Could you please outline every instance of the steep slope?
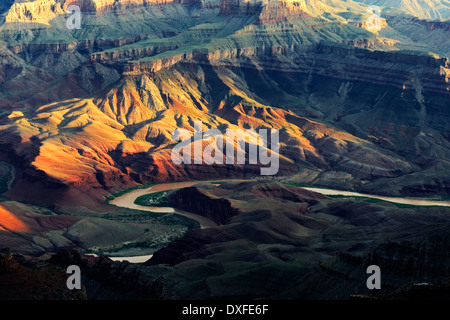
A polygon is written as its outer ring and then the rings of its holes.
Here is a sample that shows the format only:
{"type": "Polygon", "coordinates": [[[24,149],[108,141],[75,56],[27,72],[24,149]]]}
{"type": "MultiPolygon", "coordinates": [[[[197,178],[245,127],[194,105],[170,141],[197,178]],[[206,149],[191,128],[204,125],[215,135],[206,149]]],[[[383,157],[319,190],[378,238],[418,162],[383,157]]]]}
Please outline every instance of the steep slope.
{"type": "MultiPolygon", "coordinates": [[[[433,280],[448,275],[448,258],[438,259],[448,247],[448,210],[444,208],[407,208],[361,199],[332,199],[275,181],[324,186],[382,194],[444,197],[450,193],[450,86],[448,1],[355,1],[333,0],[278,1],[240,0],[39,0],[4,2],[0,6],[0,191],[0,242],[23,254],[36,256],[74,247],[100,254],[116,255],[155,254],[145,267],[115,264],[108,260],[58,254],[52,263],[80,262],[92,281],[88,289],[95,297],[138,297],[143,292],[148,298],[346,298],[351,294],[367,293],[361,273],[367,263],[378,263],[393,270],[385,275],[389,285],[386,295],[410,281],[433,280]],[[178,142],[172,135],[179,128],[193,134],[199,121],[203,130],[218,129],[220,137],[237,149],[238,145],[224,136],[227,129],[279,129],[279,169],[271,181],[260,182],[262,164],[175,164],[170,154],[178,142]],[[124,210],[106,204],[112,193],[138,184],[237,177],[251,181],[213,186],[205,184],[173,192],[168,199],[171,205],[214,219],[219,227],[199,230],[195,223],[176,215],[124,210]],[[67,7],[73,3],[81,7],[82,29],[67,29],[67,7]],[[380,29],[369,28],[370,4],[382,6],[380,29]],[[117,285],[125,287],[128,293],[119,292],[117,285]],[[394,267],[398,255],[402,263],[394,267]]],[[[32,271],[20,268],[8,253],[1,255],[2,263],[15,267],[0,276],[10,282],[32,271]]],[[[210,145],[212,137],[204,137],[199,146],[203,153],[210,145]]],[[[258,132],[245,145],[246,150],[257,144],[258,132]]],[[[224,161],[229,157],[223,149],[213,154],[224,161]]]]}
{"type": "Polygon", "coordinates": [[[69,187],[67,196],[49,200],[60,204],[67,202],[74,204],[80,200],[70,190],[74,188],[98,199],[108,195],[104,190],[115,190],[138,183],[172,181],[190,178],[194,179],[220,177],[226,173],[237,177],[259,175],[259,169],[251,165],[175,165],[171,159],[171,151],[175,143],[171,137],[177,127],[193,132],[193,121],[201,121],[206,128],[230,129],[247,128],[274,128],[280,130],[280,168],[278,174],[291,174],[297,171],[297,161],[305,162],[319,168],[325,168],[340,157],[354,159],[341,169],[366,178],[393,176],[410,170],[410,166],[394,156],[385,155],[373,144],[323,124],[298,116],[291,111],[266,106],[248,94],[252,93],[245,87],[244,74],[238,75],[227,69],[187,65],[164,71],[152,77],[146,75],[126,77],[121,86],[106,92],[105,98],[70,101],[48,105],[32,111],[25,111],[21,114],[14,113],[3,119],[3,137],[2,144],[9,154],[3,154],[10,159],[20,157],[24,146],[28,145],[29,161],[17,167],[17,181],[10,195],[32,197],[34,187],[24,192],[33,180],[42,185],[46,181],[50,182],[46,188],[69,187]],[[200,79],[210,84],[216,83],[215,88],[199,85],[200,79]]]}

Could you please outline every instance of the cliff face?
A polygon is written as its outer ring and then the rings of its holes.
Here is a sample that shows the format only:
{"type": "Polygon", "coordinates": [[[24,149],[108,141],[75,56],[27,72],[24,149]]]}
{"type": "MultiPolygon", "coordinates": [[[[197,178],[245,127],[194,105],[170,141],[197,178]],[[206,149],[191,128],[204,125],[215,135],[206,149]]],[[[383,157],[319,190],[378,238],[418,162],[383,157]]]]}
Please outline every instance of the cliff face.
{"type": "Polygon", "coordinates": [[[61,284],[64,284],[67,278],[64,271],[54,265],[48,265],[40,266],[30,261],[21,256],[13,255],[9,249],[0,249],[0,280],[2,284],[0,288],[0,298],[3,300],[39,300],[43,299],[56,300],[86,300],[86,289],[71,291],[61,284]]]}
{"type": "Polygon", "coordinates": [[[232,217],[238,214],[238,210],[232,207],[230,201],[223,199],[212,199],[204,195],[194,187],[190,188],[184,188],[171,195],[168,200],[171,206],[182,209],[189,212],[196,212],[196,213],[207,217],[219,224],[224,224],[228,223],[232,217]]]}
{"type": "Polygon", "coordinates": [[[100,14],[123,10],[131,10],[139,8],[145,8],[154,5],[163,5],[174,2],[177,3],[184,3],[183,1],[161,0],[75,0],[49,0],[47,1],[40,1],[22,2],[14,3],[9,10],[5,18],[5,23],[20,22],[41,22],[48,21],[55,18],[56,16],[66,14],[67,8],[72,5],[78,6],[82,12],[96,13],[100,14]]]}
{"type": "Polygon", "coordinates": [[[450,222],[447,208],[398,207],[384,202],[370,202],[364,199],[350,198],[331,198],[293,186],[276,182],[240,182],[236,181],[217,184],[202,183],[192,187],[178,190],[171,196],[181,208],[199,209],[201,214],[219,219],[228,217],[230,223],[204,229],[191,229],[181,237],[154,253],[151,259],[142,264],[131,264],[127,262],[115,262],[104,256],[96,257],[82,254],[77,250],[63,250],[40,261],[31,260],[7,250],[0,250],[0,296],[33,299],[48,297],[75,299],[181,299],[262,299],[318,299],[322,300],[371,299],[432,299],[448,297],[450,271],[448,226],[450,222]],[[62,270],[73,264],[81,268],[83,289],[75,294],[65,289],[66,274],[62,270]],[[371,291],[366,286],[367,266],[377,264],[381,270],[381,290],[371,291]],[[230,209],[235,210],[230,217],[230,209]]]}
{"type": "Polygon", "coordinates": [[[391,284],[394,277],[412,278],[411,282],[429,283],[445,280],[450,277],[450,270],[449,247],[448,242],[449,234],[443,230],[444,232],[440,231],[435,234],[430,234],[413,241],[390,241],[376,245],[372,247],[359,256],[343,252],[338,253],[334,262],[321,265],[324,269],[331,273],[338,270],[343,271],[345,266],[358,265],[365,267],[372,265],[378,265],[383,272],[387,284],[391,284]]]}
{"type": "Polygon", "coordinates": [[[262,5],[262,1],[254,0],[220,0],[220,13],[223,15],[251,15],[256,13],[261,10],[262,5]]]}
{"type": "Polygon", "coordinates": [[[450,266],[448,240],[449,234],[444,230],[431,235],[429,234],[415,241],[391,241],[377,245],[368,250],[361,256],[342,252],[338,253],[334,260],[330,260],[321,264],[321,269],[330,276],[346,277],[351,282],[357,274],[351,269],[359,268],[364,269],[371,265],[378,265],[382,273],[382,290],[376,293],[366,290],[351,294],[350,299],[375,300],[432,300],[447,299],[450,291],[450,266]],[[386,287],[397,287],[395,290],[387,290],[386,287]],[[403,285],[397,288],[399,281],[403,285]]]}
{"type": "Polygon", "coordinates": [[[45,262],[29,260],[21,255],[14,254],[8,249],[0,249],[0,280],[2,284],[0,288],[0,298],[8,300],[98,300],[117,300],[170,299],[171,285],[161,277],[172,270],[166,267],[144,267],[126,262],[115,262],[105,257],[96,257],[84,255],[76,250],[61,251],[45,262]],[[66,288],[67,275],[65,271],[69,265],[76,265],[80,267],[82,276],[82,290],[70,290],[66,288]]]}
{"type": "Polygon", "coordinates": [[[50,20],[54,18],[58,15],[64,14],[65,12],[62,7],[61,2],[56,0],[49,1],[40,1],[24,2],[14,3],[9,10],[5,18],[5,23],[22,22],[42,22],[45,20],[50,20]]]}
{"type": "MultiPolygon", "coordinates": [[[[344,76],[350,81],[363,81],[381,85],[387,85],[406,90],[414,90],[414,85],[411,81],[411,76],[418,65],[420,71],[413,74],[420,79],[424,90],[445,94],[450,93],[450,66],[448,58],[438,58],[431,56],[374,51],[323,45],[318,45],[310,47],[244,48],[240,49],[220,50],[206,53],[186,53],[152,61],[131,63],[127,64],[123,71],[127,74],[139,74],[145,72],[155,73],[165,69],[169,69],[179,62],[197,64],[227,65],[238,62],[241,67],[254,68],[254,62],[247,66],[246,57],[251,56],[257,59],[259,64],[267,70],[279,70],[285,72],[307,72],[320,75],[339,78],[344,76]],[[280,61],[276,58],[281,55],[291,55],[291,61],[280,61]],[[348,57],[354,57],[349,61],[348,57]],[[241,57],[244,61],[240,62],[241,57]]],[[[121,55],[94,56],[90,59],[96,61],[117,61],[129,55],[121,55]]],[[[137,58],[147,55],[153,55],[158,48],[152,48],[147,51],[129,52],[132,58],[137,58]]]]}

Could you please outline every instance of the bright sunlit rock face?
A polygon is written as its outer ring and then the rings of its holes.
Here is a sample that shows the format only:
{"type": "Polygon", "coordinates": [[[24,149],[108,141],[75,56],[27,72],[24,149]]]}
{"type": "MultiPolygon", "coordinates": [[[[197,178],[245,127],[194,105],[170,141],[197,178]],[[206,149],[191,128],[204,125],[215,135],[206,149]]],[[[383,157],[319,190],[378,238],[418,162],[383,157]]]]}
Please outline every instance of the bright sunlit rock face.
{"type": "Polygon", "coordinates": [[[21,232],[25,232],[29,231],[29,230],[28,226],[11,212],[9,210],[2,206],[0,206],[0,231],[21,232]]]}

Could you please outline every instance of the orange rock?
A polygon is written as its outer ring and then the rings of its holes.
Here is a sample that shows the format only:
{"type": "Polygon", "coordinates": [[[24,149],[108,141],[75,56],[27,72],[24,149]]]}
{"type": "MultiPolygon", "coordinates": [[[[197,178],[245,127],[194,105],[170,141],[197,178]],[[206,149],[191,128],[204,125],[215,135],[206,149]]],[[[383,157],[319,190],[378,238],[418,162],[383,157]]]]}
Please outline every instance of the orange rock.
{"type": "Polygon", "coordinates": [[[29,229],[27,225],[18,218],[11,212],[9,210],[2,206],[0,206],[0,226],[3,230],[7,230],[13,232],[25,232],[29,231],[29,229]]]}

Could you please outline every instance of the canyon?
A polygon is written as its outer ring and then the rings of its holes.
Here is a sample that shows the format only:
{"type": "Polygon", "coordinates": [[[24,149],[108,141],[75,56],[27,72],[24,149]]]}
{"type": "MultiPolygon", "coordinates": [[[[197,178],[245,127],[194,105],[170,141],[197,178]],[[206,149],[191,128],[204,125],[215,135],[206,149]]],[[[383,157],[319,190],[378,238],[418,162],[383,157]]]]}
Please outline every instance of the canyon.
{"type": "Polygon", "coordinates": [[[1,244],[14,250],[0,253],[8,282],[16,271],[22,277],[38,267],[27,261],[45,260],[50,264],[44,273],[75,258],[92,276],[92,286],[79,297],[48,288],[67,298],[111,298],[142,297],[151,298],[306,297],[307,288],[317,280],[319,293],[308,298],[363,297],[368,292],[350,288],[360,279],[355,270],[374,262],[393,270],[387,277],[393,288],[382,293],[387,297],[413,280],[438,281],[449,272],[446,257],[427,269],[428,258],[420,256],[423,246],[435,257],[442,251],[434,245],[441,240],[447,245],[448,209],[432,207],[404,207],[361,199],[328,197],[297,187],[305,185],[387,196],[447,199],[450,192],[450,13],[447,1],[374,1],[380,8],[380,30],[369,29],[369,1],[315,0],[50,0],[28,1],[13,0],[0,3],[0,236],[1,244]],[[171,136],[177,128],[194,132],[197,120],[205,130],[276,129],[279,133],[279,172],[264,181],[260,175],[261,164],[224,165],[174,164],[170,154],[176,143],[171,136]],[[192,185],[169,192],[166,200],[179,211],[195,213],[208,221],[208,228],[173,211],[156,213],[142,207],[124,208],[114,206],[114,197],[132,189],[160,183],[242,179],[217,186],[192,185]],[[153,256],[146,264],[136,265],[108,260],[103,256],[153,256]],[[70,5],[81,8],[81,29],[67,29],[70,5]],[[116,272],[123,275],[127,294],[114,289],[116,272]],[[266,274],[286,274],[272,279],[264,289],[259,282],[266,274]],[[244,274],[256,290],[249,292],[238,283],[244,274]],[[333,292],[322,276],[343,287],[342,293],[333,292]],[[405,272],[393,267],[395,256],[401,253],[405,272]],[[414,261],[420,267],[417,275],[407,268],[407,261],[414,261]],[[138,291],[125,282],[138,272],[142,278],[132,282],[138,291]],[[112,295],[91,295],[105,286],[112,295]],[[222,285],[228,280],[234,286],[229,290],[222,285]]]}
{"type": "MultiPolygon", "coordinates": [[[[297,187],[275,182],[230,181],[218,183],[198,183],[186,188],[171,191],[168,196],[169,204],[181,210],[201,209],[198,214],[217,220],[218,225],[202,229],[192,229],[166,246],[154,252],[152,257],[144,263],[131,263],[127,261],[114,261],[104,256],[87,255],[72,249],[61,250],[44,261],[38,262],[6,250],[0,251],[0,280],[9,279],[8,294],[5,287],[0,287],[0,297],[23,294],[23,278],[32,273],[24,288],[31,288],[52,270],[59,270],[73,264],[80,266],[84,279],[82,289],[75,298],[55,284],[62,275],[56,272],[53,282],[44,282],[44,292],[51,297],[59,295],[65,299],[193,299],[308,299],[372,299],[385,300],[408,299],[433,299],[445,297],[448,290],[449,263],[448,244],[449,209],[436,207],[402,207],[381,201],[375,202],[354,198],[333,198],[297,187]],[[378,264],[383,271],[383,289],[374,293],[365,286],[367,265],[378,264]],[[226,222],[220,212],[230,213],[226,222]],[[200,206],[204,201],[208,205],[200,206]]],[[[29,290],[25,296],[29,297],[36,292],[29,290]]]]}

